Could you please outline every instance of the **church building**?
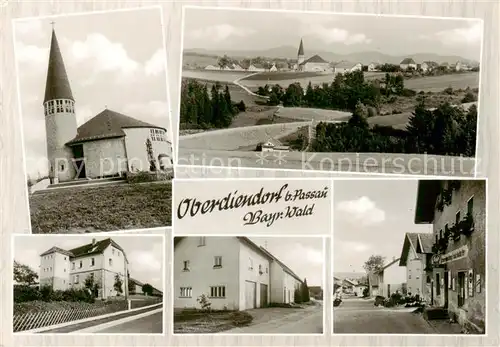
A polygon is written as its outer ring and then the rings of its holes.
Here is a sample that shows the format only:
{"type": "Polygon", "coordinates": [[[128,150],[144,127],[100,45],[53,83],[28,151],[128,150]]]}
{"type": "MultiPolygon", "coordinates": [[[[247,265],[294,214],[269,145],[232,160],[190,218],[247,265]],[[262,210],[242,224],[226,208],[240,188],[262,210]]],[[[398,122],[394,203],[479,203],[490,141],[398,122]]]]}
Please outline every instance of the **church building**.
{"type": "Polygon", "coordinates": [[[303,72],[307,71],[312,72],[321,72],[332,71],[331,64],[318,55],[315,55],[305,60],[304,49],[303,44],[303,40],[301,39],[298,51],[297,59],[297,63],[295,66],[295,70],[298,71],[303,72]]]}
{"type": "Polygon", "coordinates": [[[120,176],[128,172],[162,170],[172,167],[172,146],[168,138],[166,128],[147,123],[106,108],[97,115],[78,127],[76,119],[75,102],[55,32],[53,28],[51,40],[44,102],[43,100],[47,143],[47,155],[49,163],[49,176],[52,184],[80,179],[90,179],[120,176]]]}

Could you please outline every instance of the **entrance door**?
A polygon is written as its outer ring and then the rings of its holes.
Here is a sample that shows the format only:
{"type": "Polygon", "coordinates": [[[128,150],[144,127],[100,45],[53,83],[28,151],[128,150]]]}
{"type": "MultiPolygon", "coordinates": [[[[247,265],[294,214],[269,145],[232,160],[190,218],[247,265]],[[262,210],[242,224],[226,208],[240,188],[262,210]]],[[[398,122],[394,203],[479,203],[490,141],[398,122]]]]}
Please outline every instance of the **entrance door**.
{"type": "Polygon", "coordinates": [[[72,148],[74,159],[74,163],[76,171],[77,177],[79,179],[86,178],[85,158],[84,157],[83,145],[81,144],[79,145],[74,145],[72,148]]]}
{"type": "Polygon", "coordinates": [[[458,272],[458,281],[457,285],[458,301],[458,305],[459,307],[463,306],[465,301],[466,281],[466,276],[465,272],[458,272]]]}
{"type": "Polygon", "coordinates": [[[448,308],[448,296],[449,280],[448,275],[449,277],[449,273],[447,270],[444,274],[444,308],[448,308]]]}
{"type": "Polygon", "coordinates": [[[251,309],[255,308],[256,304],[256,282],[246,281],[245,290],[245,309],[251,309]]]}
{"type": "Polygon", "coordinates": [[[260,307],[266,307],[268,303],[268,286],[265,284],[260,284],[260,307]]]}

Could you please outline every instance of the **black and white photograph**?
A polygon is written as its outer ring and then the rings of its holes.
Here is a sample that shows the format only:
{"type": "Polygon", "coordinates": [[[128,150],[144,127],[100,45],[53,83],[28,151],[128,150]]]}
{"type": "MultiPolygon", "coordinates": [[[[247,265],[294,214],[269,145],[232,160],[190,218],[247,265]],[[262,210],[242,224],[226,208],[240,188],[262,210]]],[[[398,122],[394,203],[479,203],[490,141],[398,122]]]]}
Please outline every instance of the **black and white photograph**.
{"type": "Polygon", "coordinates": [[[17,235],[13,237],[13,332],[23,334],[164,334],[163,296],[165,273],[165,237],[161,235],[121,235],[106,237],[101,236],[59,235],[17,235]]]}
{"type": "Polygon", "coordinates": [[[22,19],[14,21],[15,54],[18,74],[19,101],[21,110],[27,187],[28,191],[32,233],[84,233],[171,226],[171,181],[173,174],[173,158],[166,72],[166,57],[161,7],[76,14],[64,16],[22,19]]]}
{"type": "Polygon", "coordinates": [[[321,237],[293,237],[281,236],[265,237],[227,236],[179,236],[174,238],[173,285],[173,334],[324,334],[324,317],[323,294],[324,287],[325,239],[321,237]]]}
{"type": "Polygon", "coordinates": [[[450,180],[425,179],[421,180],[346,180],[336,184],[334,219],[333,260],[333,334],[423,334],[436,335],[485,334],[487,306],[486,232],[487,181],[478,179],[450,180]]]}
{"type": "Polygon", "coordinates": [[[483,20],[469,19],[305,12],[219,8],[185,7],[183,25],[182,76],[180,90],[178,161],[180,165],[239,167],[325,171],[473,177],[475,172],[476,142],[483,28],[483,20]]]}

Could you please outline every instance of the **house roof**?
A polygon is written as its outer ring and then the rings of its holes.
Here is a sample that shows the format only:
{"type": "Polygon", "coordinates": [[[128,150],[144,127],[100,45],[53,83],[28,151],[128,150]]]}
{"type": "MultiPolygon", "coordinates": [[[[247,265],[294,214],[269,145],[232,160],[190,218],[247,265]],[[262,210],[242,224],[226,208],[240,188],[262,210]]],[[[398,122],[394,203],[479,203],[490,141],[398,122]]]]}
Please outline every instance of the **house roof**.
{"type": "Polygon", "coordinates": [[[166,131],[166,129],[149,123],[144,122],[109,109],[105,109],[100,113],[86,122],[78,128],[76,137],[67,143],[69,145],[89,141],[120,137],[125,136],[124,128],[158,128],[166,131]]]}
{"type": "Polygon", "coordinates": [[[406,58],[402,60],[400,64],[415,64],[415,61],[411,58],[406,58]]]}
{"type": "Polygon", "coordinates": [[[435,67],[439,66],[440,65],[436,62],[432,61],[424,61],[426,62],[422,62],[424,63],[428,65],[428,66],[435,67]]]}
{"type": "Polygon", "coordinates": [[[252,67],[252,65],[256,68],[264,68],[264,65],[262,64],[257,63],[255,64],[251,64],[252,67]]]}
{"type": "Polygon", "coordinates": [[[304,55],[304,53],[303,40],[301,39],[298,51],[298,56],[304,55]]]}
{"type": "Polygon", "coordinates": [[[336,64],[335,63],[335,68],[352,68],[359,63],[347,62],[343,61],[345,62],[340,62],[336,64]]]}
{"type": "Polygon", "coordinates": [[[299,65],[303,65],[307,63],[328,63],[327,61],[322,58],[318,55],[314,55],[303,62],[299,65]]]}
{"type": "Polygon", "coordinates": [[[392,261],[385,265],[380,269],[375,272],[375,273],[379,274],[377,273],[382,273],[383,271],[397,262],[401,261],[400,260],[400,258],[399,258],[392,260],[392,261]]]}
{"type": "Polygon", "coordinates": [[[46,84],[44,103],[49,100],[58,99],[67,99],[74,100],[67,75],[64,63],[56,35],[54,30],[52,30],[52,34],[50,48],[46,84]]]}
{"type": "Polygon", "coordinates": [[[429,254],[434,252],[432,252],[432,248],[434,241],[434,235],[431,233],[420,233],[418,236],[419,243],[418,244],[417,249],[419,253],[424,253],[429,254]]]}
{"type": "Polygon", "coordinates": [[[408,257],[410,253],[410,249],[414,250],[415,254],[418,254],[417,248],[418,246],[418,237],[419,233],[406,233],[404,239],[403,246],[399,263],[399,266],[405,266],[407,265],[408,257]]]}
{"type": "Polygon", "coordinates": [[[415,213],[415,220],[414,220],[416,224],[428,224],[433,222],[434,218],[434,213],[436,202],[437,197],[439,193],[441,185],[441,181],[437,180],[419,180],[418,184],[417,193],[417,197],[415,213]]]}
{"type": "Polygon", "coordinates": [[[142,287],[142,286],[145,284],[133,278],[130,278],[130,281],[134,282],[135,284],[142,287]]]}
{"type": "Polygon", "coordinates": [[[345,279],[342,281],[344,281],[352,285],[356,285],[357,283],[358,282],[350,279],[345,279]]]}
{"type": "Polygon", "coordinates": [[[72,253],[68,251],[58,247],[53,247],[39,255],[42,256],[44,256],[49,254],[57,252],[63,254],[68,255],[66,256],[72,257],[73,255],[72,253]]]}

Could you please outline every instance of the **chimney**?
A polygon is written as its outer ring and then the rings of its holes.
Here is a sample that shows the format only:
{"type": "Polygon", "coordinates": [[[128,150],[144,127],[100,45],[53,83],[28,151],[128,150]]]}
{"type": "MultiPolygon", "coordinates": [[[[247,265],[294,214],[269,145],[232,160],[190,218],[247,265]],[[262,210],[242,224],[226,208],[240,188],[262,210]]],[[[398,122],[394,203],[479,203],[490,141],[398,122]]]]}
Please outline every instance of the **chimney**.
{"type": "Polygon", "coordinates": [[[95,246],[96,242],[96,240],[94,237],[92,240],[92,246],[95,246]]]}

